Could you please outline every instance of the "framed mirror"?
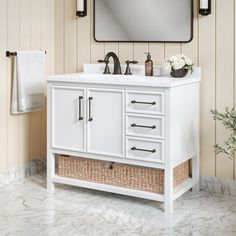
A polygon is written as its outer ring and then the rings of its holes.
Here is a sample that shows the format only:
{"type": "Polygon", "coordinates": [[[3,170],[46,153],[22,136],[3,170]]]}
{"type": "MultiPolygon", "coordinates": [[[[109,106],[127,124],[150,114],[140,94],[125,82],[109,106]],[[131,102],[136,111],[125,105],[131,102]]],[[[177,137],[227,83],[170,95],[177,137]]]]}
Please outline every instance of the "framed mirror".
{"type": "Polygon", "coordinates": [[[98,42],[190,42],[193,37],[193,0],[94,0],[94,39],[98,42]]]}

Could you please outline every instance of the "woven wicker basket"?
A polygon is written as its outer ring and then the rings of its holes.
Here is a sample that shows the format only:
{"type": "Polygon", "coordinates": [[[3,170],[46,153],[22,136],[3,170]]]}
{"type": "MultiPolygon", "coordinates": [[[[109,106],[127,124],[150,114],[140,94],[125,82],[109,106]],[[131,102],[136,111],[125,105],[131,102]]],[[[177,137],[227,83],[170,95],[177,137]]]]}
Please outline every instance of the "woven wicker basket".
{"type": "MultiPolygon", "coordinates": [[[[72,178],[86,181],[99,183],[122,187],[143,191],[162,194],[164,193],[164,170],[158,169],[149,168],[117,163],[112,164],[107,162],[87,159],[75,157],[58,156],[58,175],[60,176],[72,178]]],[[[188,161],[178,166],[174,170],[174,186],[180,184],[189,178],[189,163],[188,161]]]]}

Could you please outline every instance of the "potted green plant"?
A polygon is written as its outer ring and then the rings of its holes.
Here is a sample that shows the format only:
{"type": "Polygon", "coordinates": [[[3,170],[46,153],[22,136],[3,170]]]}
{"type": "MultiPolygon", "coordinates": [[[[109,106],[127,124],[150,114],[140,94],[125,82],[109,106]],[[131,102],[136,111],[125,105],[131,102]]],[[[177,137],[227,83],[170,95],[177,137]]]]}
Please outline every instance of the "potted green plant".
{"type": "Polygon", "coordinates": [[[230,159],[233,159],[235,151],[236,151],[236,114],[234,109],[229,109],[227,106],[225,110],[223,113],[221,113],[216,110],[211,110],[211,112],[213,115],[214,120],[218,120],[219,121],[224,125],[226,129],[230,131],[230,137],[226,140],[225,140],[223,144],[217,144],[213,147],[215,147],[216,154],[223,153],[227,155],[230,159]]]}

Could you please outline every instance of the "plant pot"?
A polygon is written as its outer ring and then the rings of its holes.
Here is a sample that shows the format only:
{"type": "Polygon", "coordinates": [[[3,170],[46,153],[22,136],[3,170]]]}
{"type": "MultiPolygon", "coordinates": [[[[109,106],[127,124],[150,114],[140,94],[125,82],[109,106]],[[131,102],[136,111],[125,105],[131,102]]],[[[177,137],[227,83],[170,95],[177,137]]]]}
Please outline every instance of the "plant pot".
{"type": "Polygon", "coordinates": [[[176,70],[172,69],[170,73],[171,76],[175,78],[181,78],[186,76],[188,72],[188,69],[182,69],[176,70]]]}

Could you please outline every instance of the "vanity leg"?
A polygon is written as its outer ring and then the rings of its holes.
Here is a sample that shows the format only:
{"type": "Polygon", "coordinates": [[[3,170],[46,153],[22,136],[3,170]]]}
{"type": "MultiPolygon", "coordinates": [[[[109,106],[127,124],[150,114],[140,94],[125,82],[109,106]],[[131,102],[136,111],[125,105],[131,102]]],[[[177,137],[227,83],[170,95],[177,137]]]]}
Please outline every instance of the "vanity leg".
{"type": "Polygon", "coordinates": [[[200,182],[199,184],[200,179],[199,168],[199,156],[197,155],[193,157],[192,162],[192,177],[195,184],[193,188],[192,187],[192,192],[196,193],[199,192],[200,188],[200,182]]]}
{"type": "Polygon", "coordinates": [[[55,184],[51,181],[48,180],[47,183],[47,191],[50,193],[54,193],[55,189],[55,184]]]}
{"type": "MultiPolygon", "coordinates": [[[[195,140],[196,154],[192,159],[192,177],[195,185],[192,189],[192,192],[196,193],[199,192],[200,188],[200,132],[199,134],[200,126],[200,116],[199,118],[200,110],[199,103],[197,103],[196,110],[195,130],[196,130],[195,136],[195,140]]],[[[198,89],[196,95],[196,101],[199,101],[199,86],[198,84],[198,89]]]]}
{"type": "Polygon", "coordinates": [[[165,196],[165,214],[170,215],[168,214],[173,214],[173,203],[174,205],[173,200],[167,198],[169,197],[166,198],[165,196]]]}
{"type": "Polygon", "coordinates": [[[174,202],[173,197],[173,189],[174,191],[173,184],[173,168],[170,167],[170,165],[166,165],[165,172],[165,193],[164,197],[165,205],[165,213],[168,214],[172,214],[173,212],[173,206],[174,202]]]}
{"type": "Polygon", "coordinates": [[[200,190],[200,184],[196,184],[192,189],[193,194],[194,193],[198,193],[200,190]]]}
{"type": "Polygon", "coordinates": [[[55,173],[55,154],[54,154],[50,152],[48,152],[47,161],[47,190],[49,193],[53,193],[55,189],[55,185],[53,181],[52,182],[52,177],[55,173]]]}

